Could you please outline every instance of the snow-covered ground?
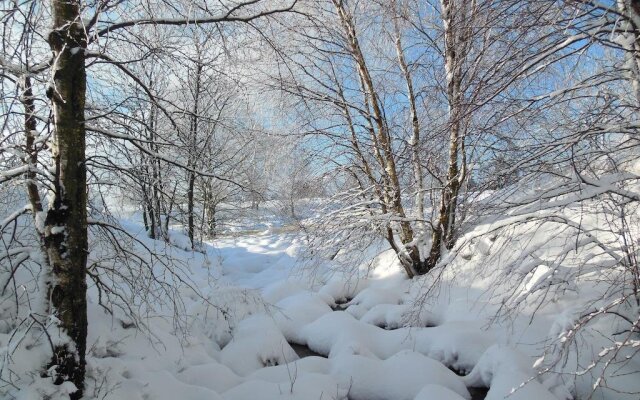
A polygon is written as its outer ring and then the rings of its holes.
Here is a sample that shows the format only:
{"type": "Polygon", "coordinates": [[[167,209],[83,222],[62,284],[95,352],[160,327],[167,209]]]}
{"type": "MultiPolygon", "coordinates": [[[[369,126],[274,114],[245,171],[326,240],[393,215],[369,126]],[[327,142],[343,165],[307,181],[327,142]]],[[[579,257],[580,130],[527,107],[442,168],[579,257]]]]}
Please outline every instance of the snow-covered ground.
{"type": "MultiPolygon", "coordinates": [[[[536,336],[549,327],[531,326],[532,335],[486,324],[493,310],[478,303],[482,287],[447,287],[436,300],[424,305],[417,315],[413,311],[423,292],[424,280],[406,280],[392,252],[384,252],[374,260],[367,273],[347,275],[331,270],[330,265],[310,270],[298,261],[305,249],[302,240],[293,233],[279,234],[266,233],[221,239],[206,245],[204,254],[176,251],[173,255],[188,263],[192,281],[201,294],[184,288],[186,327],[177,327],[173,318],[155,316],[145,320],[149,332],[145,334],[129,321],[109,314],[98,305],[95,292],[89,307],[88,396],[109,399],[285,399],[420,400],[489,399],[540,400],[562,398],[563,392],[549,382],[544,384],[536,378],[532,366],[539,347],[535,345],[536,336]]],[[[22,398],[38,398],[38,384],[33,389],[19,392],[22,398]]],[[[141,228],[132,222],[125,222],[127,229],[143,234],[141,228]]],[[[174,240],[180,242],[181,236],[174,233],[174,240]]]]}
{"type": "MultiPolygon", "coordinates": [[[[347,270],[329,260],[311,260],[304,236],[291,225],[256,233],[257,229],[203,244],[201,251],[184,251],[189,241],[184,235],[172,230],[170,247],[146,237],[143,227],[133,219],[120,220],[124,229],[150,247],[167,252],[181,267],[175,272],[182,284],[160,267],[157,273],[177,287],[176,298],[150,293],[144,301],[134,294],[123,302],[136,306],[140,320],[130,320],[122,310],[112,309],[112,314],[99,305],[100,294],[95,287],[90,287],[87,383],[86,397],[105,399],[224,399],[233,400],[252,399],[451,400],[468,399],[565,400],[577,392],[579,400],[589,395],[595,376],[540,374],[543,353],[572,319],[572,313],[584,297],[579,290],[598,290],[589,283],[567,291],[566,295],[540,303],[526,299],[511,313],[504,313],[502,300],[529,293],[545,275],[542,266],[503,282],[493,272],[515,265],[526,268],[523,249],[500,246],[501,237],[488,235],[474,236],[488,227],[480,225],[459,240],[463,245],[445,269],[421,278],[407,279],[392,250],[362,249],[362,264],[347,270]]],[[[515,234],[528,246],[539,249],[538,242],[544,243],[543,255],[553,250],[556,232],[520,226],[515,234]]],[[[566,371],[574,371],[601,351],[607,340],[593,338],[588,340],[566,371]]],[[[35,353],[27,343],[14,354],[16,375],[42,364],[42,360],[19,361],[35,353]]],[[[19,399],[41,399],[47,378],[34,377],[30,388],[16,392],[19,399]]],[[[621,373],[615,382],[631,392],[640,392],[640,382],[621,373]]],[[[610,400],[635,398],[616,392],[597,391],[595,398],[610,400]]],[[[639,369],[633,359],[629,369],[639,369]]]]}
{"type": "MultiPolygon", "coordinates": [[[[273,399],[412,399],[417,398],[470,399],[468,387],[491,385],[493,373],[504,381],[489,392],[489,398],[500,398],[498,391],[507,392],[530,374],[525,362],[521,371],[511,365],[500,375],[500,357],[510,359],[512,350],[502,347],[491,347],[497,340],[474,323],[441,318],[425,322],[436,327],[402,328],[404,312],[411,294],[411,283],[403,277],[389,253],[379,258],[379,266],[369,279],[347,280],[337,274],[327,280],[325,275],[316,273],[311,281],[308,275],[297,273],[297,256],[304,246],[291,234],[285,236],[264,234],[217,241],[208,246],[206,255],[196,254],[190,262],[194,280],[209,302],[194,295],[188,300],[187,310],[192,316],[188,337],[173,336],[171,323],[161,319],[150,320],[150,331],[156,336],[150,340],[132,327],[110,318],[95,304],[90,305],[90,375],[104,377],[104,386],[99,389],[110,398],[127,399],[273,399]],[[299,357],[290,344],[304,345],[321,356],[299,357]],[[479,363],[483,367],[467,377],[459,377],[447,367],[465,371],[479,363]],[[228,313],[225,317],[218,307],[228,313]]],[[[551,394],[535,383],[522,390],[544,393],[550,399],[551,394]]]]}

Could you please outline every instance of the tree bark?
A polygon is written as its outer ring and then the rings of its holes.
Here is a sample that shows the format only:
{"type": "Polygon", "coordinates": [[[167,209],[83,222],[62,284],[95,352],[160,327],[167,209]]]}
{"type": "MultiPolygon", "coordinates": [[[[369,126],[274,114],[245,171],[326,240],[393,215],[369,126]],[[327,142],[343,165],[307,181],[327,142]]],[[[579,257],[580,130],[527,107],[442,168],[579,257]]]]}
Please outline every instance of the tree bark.
{"type": "Polygon", "coordinates": [[[43,212],[43,207],[40,194],[36,182],[37,177],[36,173],[38,158],[38,151],[35,147],[35,143],[37,126],[37,121],[35,115],[35,105],[30,77],[28,75],[23,78],[22,86],[23,92],[21,96],[21,101],[25,111],[25,132],[26,144],[24,162],[29,165],[29,169],[26,174],[26,181],[27,191],[31,208],[31,211],[36,219],[36,225],[39,235],[43,236],[44,232],[41,231],[41,227],[37,220],[37,215],[43,212]]]}
{"type": "MultiPolygon", "coordinates": [[[[194,100],[191,118],[190,136],[189,161],[188,166],[194,169],[196,158],[196,152],[199,118],[199,106],[201,79],[203,66],[199,58],[197,61],[195,83],[194,100]]],[[[190,170],[188,180],[188,190],[187,194],[188,206],[188,235],[192,251],[195,247],[194,209],[194,194],[196,174],[190,170]]]]}
{"type": "Polygon", "coordinates": [[[629,76],[636,100],[638,105],[640,105],[640,35],[637,33],[640,28],[640,1],[634,0],[618,0],[617,5],[618,9],[626,18],[629,28],[625,30],[624,36],[632,40],[624,40],[622,47],[625,49],[629,72],[629,76]]]}
{"type": "Polygon", "coordinates": [[[85,154],[85,134],[84,115],[86,88],[85,56],[86,40],[80,17],[80,0],[52,0],[53,28],[48,39],[53,55],[53,81],[48,93],[53,109],[53,141],[52,145],[53,179],[53,196],[47,212],[45,223],[45,244],[51,269],[49,285],[50,310],[58,320],[60,331],[69,338],[67,343],[56,345],[48,368],[55,367],[54,383],[72,382],[78,390],[70,395],[71,399],[81,399],[84,387],[86,338],[87,333],[86,268],[88,247],[87,232],[87,196],[85,154]]]}
{"type": "Polygon", "coordinates": [[[432,232],[432,244],[426,268],[430,269],[434,267],[440,259],[443,248],[451,249],[455,243],[454,228],[459,191],[465,175],[464,153],[462,155],[463,161],[461,170],[459,158],[464,150],[464,143],[462,119],[463,114],[462,107],[462,64],[466,52],[465,47],[470,34],[468,30],[472,23],[473,15],[467,16],[467,6],[474,13],[476,4],[475,0],[468,4],[451,0],[441,0],[445,47],[445,66],[447,81],[447,95],[449,103],[449,154],[447,175],[441,196],[438,218],[432,232]]]}
{"type": "MultiPolygon", "coordinates": [[[[420,238],[426,234],[424,207],[424,184],[419,147],[420,141],[420,128],[417,110],[416,99],[411,73],[404,54],[404,50],[402,44],[402,36],[398,20],[397,10],[394,10],[394,15],[392,16],[396,51],[399,65],[405,80],[407,95],[410,107],[410,114],[412,133],[409,143],[411,147],[411,161],[415,184],[415,203],[414,207],[417,227],[416,232],[412,236],[420,238]]],[[[410,252],[415,271],[419,274],[423,274],[428,272],[425,267],[425,261],[420,253],[417,243],[410,248],[410,252]]],[[[397,8],[395,1],[392,7],[397,8]]]]}
{"type": "Polygon", "coordinates": [[[194,199],[195,177],[196,179],[195,173],[189,172],[188,183],[187,197],[188,205],[188,229],[187,229],[191,247],[192,251],[195,247],[195,240],[194,217],[194,199]]]}
{"type": "MultiPolygon", "coordinates": [[[[425,218],[424,209],[424,183],[419,146],[420,138],[420,126],[418,117],[416,97],[410,70],[405,57],[402,42],[402,36],[398,22],[399,16],[393,15],[394,38],[398,62],[405,81],[410,109],[410,115],[412,131],[412,135],[409,143],[411,147],[412,167],[416,186],[415,205],[415,209],[416,217],[420,220],[419,224],[424,232],[424,222],[425,218]]],[[[395,3],[393,7],[398,7],[395,3]]]]}
{"type": "MultiPolygon", "coordinates": [[[[371,107],[373,123],[375,131],[374,142],[379,144],[382,155],[377,154],[383,167],[387,179],[385,200],[388,204],[389,209],[393,212],[398,220],[399,234],[402,245],[393,247],[398,249],[397,253],[409,277],[413,277],[421,266],[422,262],[418,247],[414,245],[405,246],[414,241],[414,234],[411,224],[407,221],[405,212],[401,202],[401,189],[388,128],[374,84],[357,36],[353,19],[346,9],[342,1],[332,0],[349,43],[351,54],[356,64],[365,97],[365,104],[371,107]]],[[[390,238],[393,242],[393,234],[390,238]]]]}

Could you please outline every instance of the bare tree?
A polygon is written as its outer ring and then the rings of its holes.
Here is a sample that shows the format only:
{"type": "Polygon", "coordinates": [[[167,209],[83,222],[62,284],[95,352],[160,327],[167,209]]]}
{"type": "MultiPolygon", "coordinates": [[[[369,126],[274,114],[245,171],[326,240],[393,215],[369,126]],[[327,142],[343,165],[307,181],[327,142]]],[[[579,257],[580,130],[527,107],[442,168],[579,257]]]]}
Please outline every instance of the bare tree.
{"type": "MultiPolygon", "coordinates": [[[[296,1],[279,5],[264,1],[251,1],[220,4],[218,8],[196,7],[200,12],[199,16],[192,14],[193,1],[173,5],[165,1],[154,6],[155,15],[146,14],[147,7],[136,9],[134,5],[117,1],[104,1],[90,6],[80,1],[61,1],[53,0],[46,5],[51,17],[52,28],[47,38],[51,57],[39,53],[40,61],[29,61],[24,65],[14,66],[2,56],[2,70],[20,79],[23,91],[27,155],[24,160],[28,163],[2,176],[9,178],[27,173],[27,187],[33,206],[31,210],[36,217],[35,226],[42,227],[41,236],[45,257],[41,263],[46,278],[48,307],[55,325],[60,328],[61,338],[54,343],[52,359],[45,369],[53,375],[55,384],[70,383],[76,387],[70,398],[82,398],[84,382],[87,325],[86,292],[88,242],[86,146],[88,131],[127,141],[155,160],[160,160],[195,173],[194,167],[162,156],[145,145],[156,141],[154,137],[141,140],[88,124],[86,119],[87,85],[87,62],[95,59],[110,61],[112,67],[118,69],[142,87],[151,99],[152,115],[147,125],[152,134],[158,128],[154,124],[156,116],[161,113],[170,119],[165,107],[154,99],[153,94],[135,74],[107,53],[113,39],[129,41],[133,38],[126,33],[147,26],[155,28],[215,24],[232,21],[246,23],[274,14],[291,10],[296,1]],[[51,105],[51,139],[48,144],[51,155],[51,175],[49,179],[50,203],[45,207],[39,197],[39,191],[32,186],[38,154],[33,136],[34,124],[33,99],[36,95],[31,85],[31,75],[47,74],[51,77],[46,92],[51,105]],[[47,216],[42,221],[41,212],[47,216]]],[[[26,11],[34,15],[35,2],[27,2],[7,10],[9,17],[26,11]]],[[[33,20],[28,18],[21,20],[30,29],[34,29],[33,20]]],[[[41,30],[29,38],[41,38],[41,30]]],[[[153,176],[154,181],[161,181],[160,176],[153,176]]],[[[27,48],[33,44],[22,41],[27,48]]],[[[157,222],[159,217],[149,216],[157,222]]]]}
{"type": "MultiPolygon", "coordinates": [[[[480,152],[485,137],[491,138],[512,123],[521,113],[514,104],[506,104],[501,98],[519,92],[534,76],[543,74],[547,67],[563,57],[560,52],[573,44],[551,29],[542,41],[534,35],[545,30],[534,21],[522,24],[531,11],[509,2],[469,1],[426,2],[396,1],[392,5],[382,2],[365,5],[346,1],[320,2],[312,13],[313,18],[299,19],[284,31],[298,46],[277,53],[286,60],[288,69],[276,77],[279,86],[292,96],[300,99],[299,113],[305,116],[307,133],[323,138],[331,149],[326,161],[338,170],[337,179],[353,184],[329,206],[331,219],[345,218],[344,229],[364,230],[358,234],[345,232],[343,239],[378,231],[395,252],[409,277],[427,273],[441,261],[442,255],[453,247],[461,225],[461,192],[470,174],[468,163],[487,156],[480,152]],[[350,205],[337,215],[336,209],[345,203],[350,205]],[[446,85],[441,83],[436,76],[444,76],[446,85]]],[[[331,254],[336,253],[341,242],[324,238],[321,245],[331,254]]]]}

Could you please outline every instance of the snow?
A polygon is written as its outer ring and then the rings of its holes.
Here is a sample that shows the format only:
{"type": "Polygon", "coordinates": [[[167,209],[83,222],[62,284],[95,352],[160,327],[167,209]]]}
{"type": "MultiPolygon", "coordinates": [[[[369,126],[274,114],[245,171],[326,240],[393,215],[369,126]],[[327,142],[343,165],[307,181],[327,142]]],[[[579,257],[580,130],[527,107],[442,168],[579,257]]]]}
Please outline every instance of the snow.
{"type": "Polygon", "coordinates": [[[491,400],[503,399],[507,397],[511,399],[524,400],[528,399],[553,400],[558,398],[550,393],[542,384],[535,379],[535,375],[529,359],[516,350],[505,346],[493,345],[484,353],[469,375],[465,376],[465,383],[471,387],[481,386],[490,388],[486,399],[491,400]]]}
{"type": "Polygon", "coordinates": [[[302,293],[293,295],[283,299],[275,304],[276,311],[274,314],[274,319],[279,329],[288,340],[295,343],[303,343],[305,338],[300,334],[302,327],[314,321],[323,315],[333,312],[327,303],[327,298],[314,293],[304,292],[302,293]]]}
{"type": "Polygon", "coordinates": [[[228,367],[223,364],[215,362],[211,363],[190,366],[178,373],[177,377],[180,381],[190,385],[199,385],[216,391],[224,392],[242,383],[242,378],[237,375],[228,367]]]}
{"type": "Polygon", "coordinates": [[[462,380],[442,364],[432,359],[412,351],[404,350],[393,355],[385,360],[378,360],[359,355],[341,355],[336,358],[332,371],[335,376],[341,377],[345,385],[350,384],[350,398],[354,400],[384,400],[388,399],[411,400],[416,396],[426,384],[437,384],[447,388],[468,400],[470,396],[462,380]]]}
{"type": "Polygon", "coordinates": [[[338,387],[337,382],[329,376],[320,374],[306,374],[301,376],[292,376],[290,381],[278,383],[268,382],[258,380],[246,382],[224,393],[224,398],[230,400],[254,400],[258,395],[260,399],[271,400],[277,400],[281,399],[294,400],[344,398],[346,392],[338,387]]]}
{"type": "MultiPolygon", "coordinates": [[[[514,298],[536,292],[536,287],[553,275],[553,266],[522,256],[517,261],[506,255],[497,268],[510,268],[525,278],[515,283],[496,283],[490,272],[479,273],[476,267],[502,251],[500,237],[468,241],[462,257],[452,258],[451,270],[444,274],[436,295],[424,296],[431,283],[428,277],[408,281],[392,251],[384,251],[361,265],[358,274],[333,267],[329,261],[312,271],[300,263],[299,255],[305,253],[305,243],[295,232],[250,234],[222,238],[202,245],[202,253],[173,249],[170,254],[182,263],[187,284],[178,287],[184,305],[180,325],[167,313],[166,304],[147,310],[149,316],[133,322],[116,308],[112,316],[97,304],[96,291],[91,291],[89,306],[88,369],[88,396],[109,399],[241,399],[470,400],[469,388],[489,388],[486,399],[545,400],[569,400],[575,388],[561,380],[538,375],[547,360],[541,357],[543,346],[571,328],[578,310],[572,292],[545,307],[532,319],[526,296],[520,313],[507,320],[495,320],[501,304],[488,295],[502,292],[514,298]],[[301,358],[290,344],[303,345],[320,355],[301,358]]],[[[41,351],[16,350],[12,367],[19,374],[42,362],[46,344],[27,336],[31,348],[41,346],[41,351]]],[[[29,389],[19,392],[19,398],[61,397],[68,388],[52,387],[48,381],[33,377],[29,389]]],[[[137,221],[123,220],[122,225],[151,246],[162,246],[148,239],[137,221]]],[[[182,234],[173,231],[170,239],[175,245],[188,243],[182,234]]],[[[541,250],[540,243],[549,243],[535,236],[526,245],[541,250]]],[[[4,354],[8,353],[8,334],[2,333],[0,339],[4,354]]],[[[557,246],[549,246],[550,251],[563,251],[564,244],[557,246]]]]}
{"type": "Polygon", "coordinates": [[[431,400],[435,399],[442,400],[464,400],[466,397],[461,396],[457,393],[445,387],[439,385],[433,384],[429,384],[424,386],[414,399],[415,400],[431,400]]]}
{"type": "MultiPolygon", "coordinates": [[[[192,280],[203,294],[203,299],[187,288],[181,290],[189,317],[187,337],[182,337],[167,318],[153,318],[146,321],[152,338],[140,331],[124,317],[116,318],[105,313],[93,300],[89,305],[89,389],[113,399],[256,399],[336,399],[369,400],[438,398],[443,399],[469,399],[468,385],[491,386],[494,397],[528,379],[532,370],[529,364],[518,374],[490,363],[495,357],[485,352],[497,339],[475,323],[444,320],[425,310],[418,317],[422,325],[418,327],[409,325],[410,304],[418,292],[412,282],[404,278],[400,269],[393,271],[395,258],[387,252],[381,255],[369,277],[352,280],[328,269],[326,278],[316,276],[312,279],[298,273],[295,256],[303,245],[294,235],[260,234],[237,238],[224,238],[205,246],[206,254],[184,252],[181,258],[191,266],[192,280]],[[329,358],[315,357],[299,358],[289,343],[299,343],[329,358]],[[473,369],[473,379],[458,376],[447,367],[463,371],[473,369]],[[331,309],[342,302],[341,310],[331,309]],[[438,326],[425,328],[429,323],[438,326]]],[[[539,395],[546,390],[541,386],[525,385],[539,399],[552,398],[539,395]]],[[[183,240],[174,232],[172,236],[175,244],[183,240]]]]}
{"type": "Polygon", "coordinates": [[[241,321],[233,333],[233,339],[221,352],[220,361],[231,368],[236,373],[243,376],[261,368],[289,363],[299,358],[269,315],[256,315],[241,321]]]}

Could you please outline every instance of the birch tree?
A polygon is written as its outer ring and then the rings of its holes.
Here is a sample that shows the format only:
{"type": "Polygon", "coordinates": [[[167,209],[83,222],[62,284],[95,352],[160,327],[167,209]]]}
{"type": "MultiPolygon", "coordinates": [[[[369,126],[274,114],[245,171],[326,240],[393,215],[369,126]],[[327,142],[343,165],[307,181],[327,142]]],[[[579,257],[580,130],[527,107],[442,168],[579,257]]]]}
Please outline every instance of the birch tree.
{"type": "Polygon", "coordinates": [[[51,310],[59,321],[59,328],[69,339],[54,347],[54,353],[48,369],[55,367],[55,385],[70,381],[77,389],[71,398],[82,398],[82,388],[84,384],[87,325],[86,294],[86,268],[88,248],[87,233],[87,199],[85,155],[85,116],[86,76],[84,50],[87,46],[87,39],[80,18],[80,2],[52,1],[53,27],[48,39],[52,52],[53,62],[51,67],[52,81],[48,93],[52,106],[53,122],[53,134],[51,146],[54,173],[53,180],[53,198],[46,213],[44,239],[51,275],[47,297],[51,298],[51,310]]]}
{"type": "MultiPolygon", "coordinates": [[[[367,5],[346,1],[320,2],[307,20],[300,20],[286,31],[298,44],[288,61],[291,73],[287,80],[278,75],[279,85],[292,96],[301,99],[299,112],[305,116],[308,132],[324,139],[331,150],[328,162],[335,166],[342,184],[352,182],[346,191],[337,195],[328,215],[329,220],[346,220],[339,225],[347,229],[329,239],[322,232],[317,244],[331,254],[359,244],[345,242],[375,229],[395,252],[408,277],[425,274],[441,262],[442,256],[453,247],[463,221],[461,210],[469,205],[459,200],[467,178],[477,172],[468,170],[469,161],[483,157],[480,146],[511,124],[519,114],[517,103],[509,104],[501,99],[520,92],[536,75],[542,76],[550,65],[563,57],[560,50],[570,47],[573,42],[560,43],[564,38],[551,29],[542,41],[535,35],[547,29],[544,24],[537,27],[534,21],[522,24],[533,11],[507,2],[483,1],[414,2],[410,1],[376,2],[367,5]],[[479,146],[468,149],[468,141],[479,146]]],[[[319,220],[320,231],[336,231],[333,222],[326,226],[319,220]]]]}

